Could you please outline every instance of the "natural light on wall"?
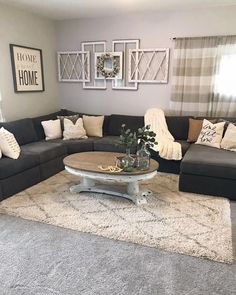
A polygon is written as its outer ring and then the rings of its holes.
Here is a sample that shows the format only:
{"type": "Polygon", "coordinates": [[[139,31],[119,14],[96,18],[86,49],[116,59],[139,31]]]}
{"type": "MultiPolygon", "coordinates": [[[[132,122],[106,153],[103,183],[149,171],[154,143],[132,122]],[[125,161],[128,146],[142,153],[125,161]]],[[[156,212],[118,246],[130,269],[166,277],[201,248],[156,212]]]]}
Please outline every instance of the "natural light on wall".
{"type": "Polygon", "coordinates": [[[4,120],[4,118],[2,110],[2,96],[0,91],[0,122],[3,122],[4,120]]]}
{"type": "Polygon", "coordinates": [[[231,54],[229,55],[225,55],[221,57],[220,65],[218,74],[216,75],[215,86],[215,93],[225,96],[230,97],[235,97],[236,99],[236,55],[231,54]]]}

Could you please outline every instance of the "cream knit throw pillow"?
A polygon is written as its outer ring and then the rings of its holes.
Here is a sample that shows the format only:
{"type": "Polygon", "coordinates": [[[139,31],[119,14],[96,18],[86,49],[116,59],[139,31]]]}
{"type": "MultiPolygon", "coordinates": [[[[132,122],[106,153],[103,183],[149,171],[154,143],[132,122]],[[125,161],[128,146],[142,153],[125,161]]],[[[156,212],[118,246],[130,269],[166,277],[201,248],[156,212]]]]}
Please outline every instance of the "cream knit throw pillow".
{"type": "Polygon", "coordinates": [[[1,153],[7,157],[14,159],[16,159],[19,157],[21,149],[15,138],[15,136],[4,128],[2,127],[0,130],[0,147],[1,153]]]}
{"type": "Polygon", "coordinates": [[[64,125],[63,140],[76,139],[83,139],[87,138],[86,133],[86,132],[83,126],[83,122],[82,118],[77,119],[77,120],[75,123],[75,124],[69,119],[65,118],[64,121],[64,125]]]}

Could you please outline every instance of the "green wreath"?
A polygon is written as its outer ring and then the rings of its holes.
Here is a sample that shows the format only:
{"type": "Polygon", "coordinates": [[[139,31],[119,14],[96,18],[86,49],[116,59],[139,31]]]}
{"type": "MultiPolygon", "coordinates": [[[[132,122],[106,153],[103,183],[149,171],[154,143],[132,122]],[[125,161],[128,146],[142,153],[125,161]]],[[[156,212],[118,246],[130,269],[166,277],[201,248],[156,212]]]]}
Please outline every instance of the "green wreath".
{"type": "Polygon", "coordinates": [[[119,61],[112,55],[108,53],[104,54],[102,54],[102,55],[98,57],[97,64],[96,69],[97,67],[97,72],[103,76],[103,77],[108,78],[115,78],[119,72],[120,70],[119,61]],[[112,58],[113,60],[113,69],[108,71],[109,70],[105,70],[104,67],[106,59],[110,59],[112,58]]]}

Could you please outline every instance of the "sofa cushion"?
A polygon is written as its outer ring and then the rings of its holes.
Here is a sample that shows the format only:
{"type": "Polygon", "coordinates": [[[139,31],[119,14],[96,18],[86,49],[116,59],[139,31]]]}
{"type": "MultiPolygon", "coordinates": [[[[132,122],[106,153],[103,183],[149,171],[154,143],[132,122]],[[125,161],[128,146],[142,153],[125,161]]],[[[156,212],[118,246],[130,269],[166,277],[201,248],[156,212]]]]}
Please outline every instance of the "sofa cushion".
{"type": "MultiPolygon", "coordinates": [[[[30,154],[25,154],[23,151],[17,160],[16,160],[5,157],[3,157],[0,161],[0,179],[2,179],[15,175],[24,171],[30,169],[39,165],[39,159],[36,155],[30,154]]],[[[11,184],[14,185],[14,184],[15,183],[11,184]]]]}
{"type": "Polygon", "coordinates": [[[181,144],[182,154],[183,157],[189,148],[190,146],[190,143],[185,140],[177,140],[175,141],[181,144]]]}
{"type": "Polygon", "coordinates": [[[93,148],[94,140],[97,140],[93,138],[89,138],[87,139],[79,139],[65,140],[59,139],[50,141],[52,142],[59,143],[63,145],[66,149],[67,150],[67,154],[71,154],[79,152],[93,151],[93,148]]]}
{"type": "Polygon", "coordinates": [[[36,133],[37,137],[37,140],[40,140],[45,139],[45,135],[44,130],[41,123],[42,121],[55,120],[56,120],[58,115],[59,116],[67,115],[67,111],[66,110],[62,110],[60,111],[46,115],[38,117],[36,117],[32,119],[36,133]]]}
{"type": "Polygon", "coordinates": [[[45,136],[45,140],[50,140],[55,139],[62,138],[62,132],[60,119],[58,119],[54,120],[42,121],[41,123],[43,127],[45,136]]]}
{"type": "Polygon", "coordinates": [[[182,161],[181,166],[181,172],[185,174],[200,175],[208,176],[212,177],[225,178],[236,179],[236,156],[234,152],[219,149],[212,147],[192,144],[186,153],[182,161]]]}
{"type": "Polygon", "coordinates": [[[228,150],[230,150],[236,152],[236,125],[232,124],[234,123],[229,123],[227,129],[223,138],[221,142],[221,148],[228,150]]]}
{"type": "Polygon", "coordinates": [[[105,136],[109,134],[109,128],[110,120],[110,116],[106,115],[104,116],[103,129],[103,136],[105,136]]]}
{"type": "Polygon", "coordinates": [[[191,143],[192,143],[196,142],[201,131],[203,123],[203,121],[204,120],[200,119],[189,118],[189,124],[188,137],[187,141],[191,143]]]}
{"type": "Polygon", "coordinates": [[[76,122],[74,123],[69,119],[65,118],[64,121],[64,127],[63,136],[63,140],[78,139],[85,139],[89,138],[87,137],[86,132],[83,125],[83,121],[82,118],[78,118],[76,122]]]}
{"type": "MultiPolygon", "coordinates": [[[[103,136],[108,135],[109,133],[109,132],[110,116],[106,115],[104,115],[103,128],[102,126],[103,132],[103,136]]],[[[102,116],[100,115],[94,114],[80,113],[80,116],[83,117],[83,115],[88,116],[102,116]]]]}
{"type": "Polygon", "coordinates": [[[13,133],[19,145],[23,145],[29,143],[37,141],[37,135],[35,130],[34,127],[32,119],[28,118],[25,119],[24,119],[8,122],[1,122],[0,124],[0,128],[3,127],[10,132],[13,133]]]}
{"type": "Polygon", "coordinates": [[[220,144],[222,140],[224,129],[225,122],[222,122],[214,124],[209,121],[205,119],[203,121],[203,125],[200,133],[196,142],[196,144],[204,145],[213,147],[218,148],[220,148],[220,144]]]}
{"type": "Polygon", "coordinates": [[[77,115],[63,116],[57,116],[57,119],[60,119],[61,124],[61,128],[63,132],[64,130],[64,119],[68,119],[69,120],[75,124],[79,118],[79,114],[75,114],[77,115]]]}
{"type": "Polygon", "coordinates": [[[1,128],[0,129],[0,142],[1,156],[2,158],[2,154],[10,158],[14,159],[18,159],[21,150],[19,145],[16,140],[14,135],[3,127],[1,128]]]}
{"type": "MultiPolygon", "coordinates": [[[[104,136],[109,134],[109,126],[110,116],[106,115],[104,116],[103,129],[103,134],[104,136]]],[[[66,110],[68,116],[69,114],[69,116],[79,114],[80,117],[83,117],[83,115],[90,116],[100,116],[104,114],[97,115],[99,114],[92,114],[77,112],[72,111],[68,110],[67,111],[66,110]]]]}
{"type": "Polygon", "coordinates": [[[27,144],[27,145],[22,146],[22,151],[26,154],[31,154],[36,155],[39,157],[40,163],[43,163],[51,160],[66,154],[67,153],[66,148],[66,147],[60,143],[49,142],[43,141],[39,141],[39,142],[27,144]]]}
{"type": "Polygon", "coordinates": [[[167,116],[166,119],[167,124],[170,132],[175,139],[176,140],[187,140],[188,136],[189,124],[189,116],[167,116]]]}
{"type": "Polygon", "coordinates": [[[83,124],[85,131],[86,129],[86,134],[87,136],[98,137],[103,137],[103,128],[104,116],[89,116],[83,115],[83,124]]]}
{"type": "MultiPolygon", "coordinates": [[[[119,138],[119,136],[107,136],[100,139],[96,139],[98,140],[94,141],[94,150],[96,151],[100,151],[117,152],[125,152],[125,148],[123,147],[118,145],[117,147],[116,142],[119,138]]],[[[136,153],[136,147],[132,147],[134,148],[131,148],[131,153],[136,153]]]]}
{"type": "Polygon", "coordinates": [[[109,135],[118,136],[120,135],[121,127],[122,124],[125,124],[127,129],[131,129],[131,131],[137,131],[138,128],[142,128],[144,125],[144,117],[142,116],[136,116],[118,115],[112,115],[110,116],[108,133],[109,135]]]}

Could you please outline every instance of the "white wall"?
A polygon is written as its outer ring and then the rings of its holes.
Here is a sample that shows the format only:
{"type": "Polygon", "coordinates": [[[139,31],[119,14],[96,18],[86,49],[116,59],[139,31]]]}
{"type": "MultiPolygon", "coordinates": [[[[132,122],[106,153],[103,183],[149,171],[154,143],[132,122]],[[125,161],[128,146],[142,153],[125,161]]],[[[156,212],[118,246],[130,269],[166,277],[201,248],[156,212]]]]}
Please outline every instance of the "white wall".
{"type": "Polygon", "coordinates": [[[6,120],[12,120],[25,117],[35,116],[48,113],[52,111],[58,110],[58,91],[56,75],[55,37],[55,26],[54,22],[23,11],[0,4],[0,90],[2,98],[2,104],[3,114],[6,120]],[[43,55],[45,90],[44,92],[26,93],[16,93],[14,92],[9,45],[10,43],[38,48],[42,49],[43,55]]]}
{"type": "MultiPolygon", "coordinates": [[[[141,39],[141,48],[166,47],[172,48],[173,44],[171,37],[179,37],[217,35],[236,34],[236,7],[222,7],[216,8],[197,10],[191,10],[183,12],[156,13],[130,16],[102,18],[85,19],[79,20],[61,21],[57,23],[57,50],[78,50],[82,41],[88,41],[107,40],[108,50],[111,49],[111,41],[114,39],[141,39]]],[[[161,107],[168,111],[169,107],[171,88],[171,66],[170,68],[170,82],[166,85],[162,85],[154,84],[150,85],[139,84],[139,91],[111,90],[111,82],[108,82],[108,90],[83,90],[81,83],[59,83],[59,91],[60,107],[92,113],[99,113],[144,114],[145,110],[150,107],[161,107]]]]}

